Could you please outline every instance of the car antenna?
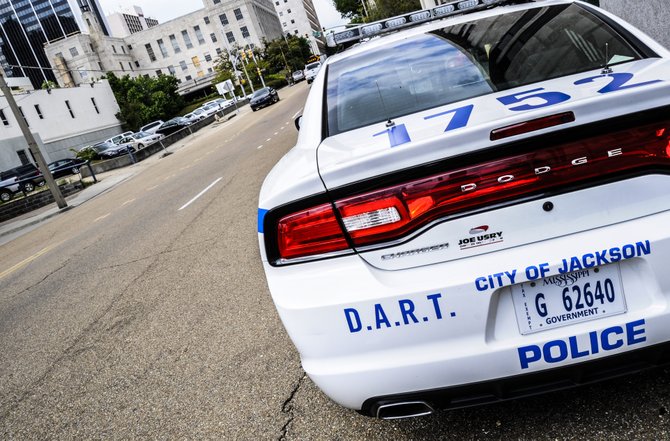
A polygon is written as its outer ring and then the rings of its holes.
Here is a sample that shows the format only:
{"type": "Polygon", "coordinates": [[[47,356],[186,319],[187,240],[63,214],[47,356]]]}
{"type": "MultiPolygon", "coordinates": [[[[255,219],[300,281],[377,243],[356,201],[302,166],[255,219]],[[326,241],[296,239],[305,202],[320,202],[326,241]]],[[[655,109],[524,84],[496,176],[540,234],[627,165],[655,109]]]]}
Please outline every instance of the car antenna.
{"type": "MultiPolygon", "coordinates": [[[[387,109],[382,95],[380,89],[377,79],[375,82],[378,92],[382,105],[384,112],[388,115],[387,109]]],[[[391,120],[393,119],[389,116],[386,123],[386,127],[391,127],[395,126],[395,122],[391,120]]]]}
{"type": "Polygon", "coordinates": [[[601,74],[604,75],[611,74],[613,71],[609,65],[609,44],[605,42],[605,64],[603,67],[601,74]]]}

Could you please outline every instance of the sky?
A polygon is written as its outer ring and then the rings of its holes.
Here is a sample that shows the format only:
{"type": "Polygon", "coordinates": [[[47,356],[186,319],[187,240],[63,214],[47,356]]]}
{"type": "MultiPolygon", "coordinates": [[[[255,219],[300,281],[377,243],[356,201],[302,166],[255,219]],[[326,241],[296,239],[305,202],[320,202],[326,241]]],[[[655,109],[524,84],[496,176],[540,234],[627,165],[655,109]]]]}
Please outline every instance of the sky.
{"type": "MultiPolygon", "coordinates": [[[[161,23],[204,7],[201,0],[100,0],[99,1],[106,15],[117,11],[123,8],[128,8],[136,5],[142,8],[145,16],[157,19],[161,23]]],[[[331,0],[313,0],[317,13],[320,22],[322,27],[329,28],[346,23],[348,21],[341,18],[339,13],[335,9],[331,0]]]]}

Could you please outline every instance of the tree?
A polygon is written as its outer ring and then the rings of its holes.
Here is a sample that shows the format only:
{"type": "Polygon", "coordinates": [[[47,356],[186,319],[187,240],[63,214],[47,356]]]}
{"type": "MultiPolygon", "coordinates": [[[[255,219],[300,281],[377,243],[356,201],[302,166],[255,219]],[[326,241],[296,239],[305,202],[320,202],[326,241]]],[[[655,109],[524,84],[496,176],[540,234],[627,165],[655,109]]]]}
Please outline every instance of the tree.
{"type": "Polygon", "coordinates": [[[369,22],[380,20],[394,16],[403,14],[421,9],[421,4],[419,0],[375,0],[375,5],[369,9],[368,23],[369,22]]]}
{"type": "Polygon", "coordinates": [[[270,67],[271,73],[277,73],[285,71],[289,74],[294,71],[299,70],[303,68],[307,59],[313,54],[310,45],[308,38],[287,34],[285,38],[276,39],[265,43],[264,59],[269,63],[270,67]]]}
{"type": "Polygon", "coordinates": [[[133,79],[128,74],[120,78],[111,72],[106,75],[121,111],[115,116],[123,123],[124,129],[135,130],[151,121],[160,119],[165,120],[169,119],[179,111],[184,105],[183,99],[177,92],[178,81],[174,76],[166,75],[160,75],[156,77],[147,77],[141,76],[133,79]]]}
{"type": "Polygon", "coordinates": [[[333,0],[336,10],[345,18],[350,18],[352,23],[356,23],[371,22],[421,9],[421,5],[420,0],[374,0],[372,3],[370,0],[333,0]],[[365,1],[368,15],[366,17],[362,2],[365,1]]]}

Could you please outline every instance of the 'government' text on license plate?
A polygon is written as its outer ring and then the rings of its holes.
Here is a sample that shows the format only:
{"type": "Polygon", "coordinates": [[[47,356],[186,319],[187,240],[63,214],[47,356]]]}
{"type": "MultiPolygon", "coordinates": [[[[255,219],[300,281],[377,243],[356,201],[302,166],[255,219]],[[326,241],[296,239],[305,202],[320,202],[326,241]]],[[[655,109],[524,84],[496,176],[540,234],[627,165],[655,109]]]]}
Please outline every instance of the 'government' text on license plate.
{"type": "Polygon", "coordinates": [[[592,268],[567,274],[561,274],[532,282],[528,282],[512,286],[512,296],[521,334],[526,334],[627,312],[621,281],[620,271],[618,265],[609,265],[598,268],[592,268]]]}

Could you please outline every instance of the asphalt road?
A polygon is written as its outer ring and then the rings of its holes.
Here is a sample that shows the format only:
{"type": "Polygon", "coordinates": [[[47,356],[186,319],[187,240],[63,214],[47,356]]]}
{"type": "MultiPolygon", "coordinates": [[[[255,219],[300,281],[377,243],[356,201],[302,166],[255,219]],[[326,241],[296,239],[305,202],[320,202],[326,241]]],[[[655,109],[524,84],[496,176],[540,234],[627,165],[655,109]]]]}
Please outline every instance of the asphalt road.
{"type": "Polygon", "coordinates": [[[259,258],[256,228],[257,195],[264,176],[297,139],[292,117],[301,109],[309,87],[304,83],[280,91],[280,103],[194,134],[175,154],[155,162],[111,191],[54,218],[0,248],[0,439],[293,439],[297,440],[476,439],[670,439],[670,377],[667,370],[658,370],[579,389],[478,408],[453,411],[411,420],[377,421],[331,403],[302,372],[298,356],[280,322],[269,295],[259,258]]]}

